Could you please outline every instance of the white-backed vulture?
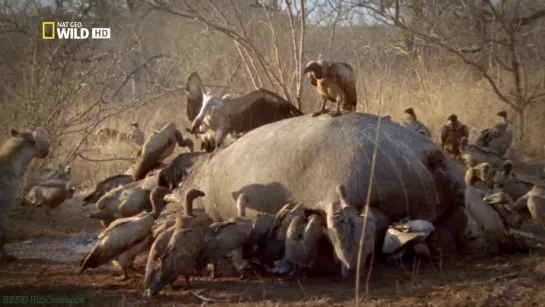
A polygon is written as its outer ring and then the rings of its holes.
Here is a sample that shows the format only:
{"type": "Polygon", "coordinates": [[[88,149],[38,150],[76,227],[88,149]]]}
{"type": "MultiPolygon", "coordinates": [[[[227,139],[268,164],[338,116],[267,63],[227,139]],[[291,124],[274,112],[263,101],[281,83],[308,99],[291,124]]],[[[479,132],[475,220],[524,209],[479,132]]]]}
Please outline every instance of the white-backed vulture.
{"type": "Polygon", "coordinates": [[[529,216],[537,225],[545,228],[545,186],[541,185],[534,185],[530,191],[525,195],[521,197],[512,205],[511,210],[518,212],[523,216],[529,216]]]}
{"type": "Polygon", "coordinates": [[[484,197],[483,199],[486,203],[494,208],[499,214],[502,219],[504,224],[507,229],[514,228],[518,229],[521,226],[523,213],[521,214],[515,210],[513,210],[515,204],[511,197],[507,193],[503,192],[497,192],[484,197]]]}
{"type": "Polygon", "coordinates": [[[493,192],[493,188],[494,170],[490,164],[486,162],[483,162],[471,167],[467,169],[473,172],[466,172],[466,176],[473,176],[473,186],[484,194],[485,196],[490,194],[493,192]]]}
{"type": "Polygon", "coordinates": [[[37,207],[43,207],[48,218],[52,226],[56,223],[52,215],[52,211],[67,200],[72,198],[76,188],[68,181],[53,180],[35,186],[25,195],[24,203],[32,206],[30,214],[33,214],[37,207]]]}
{"type": "Polygon", "coordinates": [[[193,153],[193,142],[189,139],[184,139],[182,133],[177,129],[175,124],[169,123],[162,128],[159,132],[150,136],[150,137],[138,152],[136,166],[134,173],[134,180],[137,181],[143,179],[152,168],[172,154],[177,144],[181,147],[187,147],[193,153]]]}
{"type": "Polygon", "coordinates": [[[179,286],[172,285],[178,276],[184,275],[186,284],[186,289],[190,288],[190,276],[194,274],[197,260],[199,253],[204,245],[204,238],[205,230],[197,225],[196,219],[192,216],[178,213],[173,233],[163,254],[159,257],[158,262],[154,269],[150,272],[146,280],[145,290],[143,295],[148,298],[156,294],[165,286],[169,284],[176,290],[179,286]]]}
{"type": "Polygon", "coordinates": [[[130,131],[128,135],[128,139],[135,144],[139,146],[143,145],[145,141],[145,133],[141,130],[140,130],[138,122],[133,122],[135,123],[131,123],[132,130],[130,131]]]}
{"type": "Polygon", "coordinates": [[[262,252],[261,258],[265,265],[281,259],[284,249],[287,230],[292,220],[296,216],[300,216],[306,218],[304,207],[301,205],[293,205],[289,203],[278,211],[274,218],[273,222],[269,229],[265,244],[265,248],[262,252]]]}
{"type": "MultiPolygon", "coordinates": [[[[78,275],[90,268],[94,268],[114,260],[122,266],[123,274],[122,279],[128,278],[128,266],[126,262],[120,264],[118,257],[124,253],[135,253],[136,249],[131,248],[137,245],[143,248],[142,241],[150,239],[148,237],[152,235],[151,231],[155,220],[159,215],[164,205],[163,197],[169,190],[162,188],[157,188],[151,193],[150,197],[152,201],[153,210],[150,212],[144,212],[133,217],[117,219],[98,235],[98,240],[90,252],[85,255],[80,263],[80,268],[78,275]]],[[[123,260],[129,260],[133,256],[127,255],[123,255],[123,260]]]]}
{"type": "Polygon", "coordinates": [[[117,175],[111,176],[97,183],[93,192],[92,192],[83,198],[83,206],[92,203],[96,203],[100,199],[107,193],[113,189],[122,185],[128,184],[134,182],[132,175],[126,175],[120,174],[122,175],[117,175]]]}
{"type": "Polygon", "coordinates": [[[362,247],[362,259],[367,259],[367,256],[373,252],[375,243],[376,223],[373,213],[369,210],[368,220],[364,231],[364,219],[354,206],[350,206],[347,201],[347,193],[344,185],[340,183],[335,189],[339,197],[339,201],[331,202],[326,208],[328,234],[334,248],[337,259],[342,263],[342,278],[346,279],[352,276],[356,270],[359,247],[362,232],[365,231],[365,235],[362,247]]]}
{"type": "Polygon", "coordinates": [[[451,114],[447,119],[447,123],[441,126],[440,130],[440,134],[441,148],[455,160],[460,160],[461,156],[460,149],[460,141],[462,137],[469,137],[469,130],[467,126],[459,121],[456,114],[451,114]]]}
{"type": "Polygon", "coordinates": [[[469,230],[478,238],[482,234],[491,247],[493,247],[505,253],[514,253],[526,250],[528,246],[508,233],[508,224],[504,222],[506,219],[500,216],[506,212],[495,210],[497,209],[487,204],[484,199],[485,195],[479,190],[473,186],[477,180],[475,173],[472,169],[467,169],[465,179],[466,183],[465,194],[465,204],[468,215],[472,219],[469,230]]]}
{"type": "Polygon", "coordinates": [[[426,126],[418,120],[413,108],[408,108],[404,111],[405,117],[401,125],[408,129],[412,130],[423,135],[431,138],[431,132],[427,126],[426,126]]]}
{"type": "Polygon", "coordinates": [[[59,164],[56,170],[49,175],[46,179],[46,181],[57,180],[66,182],[71,180],[71,171],[72,167],[69,165],[64,166],[60,164],[59,164]]]}
{"type": "Polygon", "coordinates": [[[382,252],[389,255],[388,259],[401,267],[405,268],[405,265],[403,261],[404,255],[408,252],[412,252],[415,256],[420,257],[431,258],[431,254],[428,247],[424,242],[431,233],[435,231],[435,228],[431,222],[424,220],[409,220],[409,221],[396,224],[390,226],[387,231],[383,243],[382,252]]]}
{"type": "Polygon", "coordinates": [[[314,261],[318,255],[319,242],[323,234],[323,220],[321,216],[313,213],[308,219],[308,223],[302,216],[297,216],[291,221],[287,230],[285,244],[285,251],[283,259],[277,264],[272,273],[281,274],[291,273],[290,275],[295,274],[298,269],[302,269],[307,270],[311,268],[314,261]]]}
{"type": "Polygon", "coordinates": [[[217,278],[216,267],[216,263],[220,258],[231,254],[233,264],[240,274],[240,279],[244,278],[243,270],[246,266],[246,262],[242,257],[242,250],[244,245],[250,240],[252,232],[252,221],[244,218],[240,219],[235,218],[225,222],[218,222],[214,223],[206,230],[204,246],[199,255],[197,262],[197,271],[200,271],[206,265],[211,265],[211,279],[217,278]]]}
{"type": "Polygon", "coordinates": [[[262,88],[253,91],[245,95],[233,99],[225,100],[203,93],[201,80],[195,71],[188,78],[186,88],[187,94],[188,114],[188,118],[192,123],[190,133],[196,133],[206,117],[209,116],[207,124],[208,128],[215,133],[215,145],[216,149],[220,147],[224,138],[228,134],[237,134],[247,132],[264,125],[281,120],[303,115],[303,113],[288,101],[276,94],[272,92],[262,88]],[[197,115],[193,112],[198,109],[197,115]]]}
{"type": "Polygon", "coordinates": [[[336,116],[341,115],[341,104],[344,111],[355,112],[357,105],[357,93],[355,84],[356,80],[352,66],[348,64],[340,62],[330,62],[322,60],[308,62],[303,71],[303,75],[307,73],[311,84],[316,88],[320,96],[323,100],[321,109],[313,114],[314,117],[328,112],[326,108],[327,101],[331,101],[337,103],[336,112],[332,113],[332,116],[336,116]]]}
{"type": "Polygon", "coordinates": [[[514,165],[511,160],[505,160],[502,166],[496,172],[494,176],[494,191],[497,192],[502,191],[506,193],[513,199],[518,199],[525,195],[534,187],[534,183],[523,179],[518,177],[513,171],[514,165]]]}
{"type": "MultiPolygon", "coordinates": [[[[171,239],[177,227],[175,223],[170,225],[169,221],[161,225],[163,229],[156,229],[153,234],[154,240],[149,253],[146,266],[146,271],[144,279],[144,288],[147,288],[150,284],[153,272],[157,268],[160,259],[164,254],[171,239]]],[[[205,193],[199,190],[192,188],[185,193],[185,208],[192,207],[194,199],[205,196],[205,193]]],[[[171,284],[175,290],[180,288],[171,284]]]]}
{"type": "Polygon", "coordinates": [[[485,162],[489,163],[493,168],[500,168],[504,162],[504,158],[492,149],[486,147],[482,147],[474,144],[469,144],[468,138],[464,136],[460,140],[460,144],[459,149],[462,161],[465,166],[469,167],[485,162]]]}
{"type": "Polygon", "coordinates": [[[497,115],[501,122],[495,125],[494,127],[483,130],[475,143],[480,146],[489,148],[493,150],[503,157],[511,145],[513,140],[513,129],[507,118],[507,114],[504,110],[497,113],[497,115]]]}
{"type": "Polygon", "coordinates": [[[97,219],[101,221],[101,223],[104,227],[108,227],[116,218],[114,215],[108,212],[102,211],[96,211],[86,216],[88,218],[97,219]]]}

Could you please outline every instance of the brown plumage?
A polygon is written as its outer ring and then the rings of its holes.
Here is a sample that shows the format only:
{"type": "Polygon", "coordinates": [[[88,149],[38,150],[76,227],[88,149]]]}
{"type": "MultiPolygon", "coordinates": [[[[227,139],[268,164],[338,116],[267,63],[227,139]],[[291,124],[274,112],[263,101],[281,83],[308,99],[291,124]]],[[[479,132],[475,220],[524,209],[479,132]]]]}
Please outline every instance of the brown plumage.
{"type": "Polygon", "coordinates": [[[494,176],[494,171],[490,164],[484,162],[474,166],[467,169],[470,170],[466,172],[466,177],[469,176],[471,177],[466,179],[467,182],[471,182],[471,185],[483,193],[483,196],[490,194],[492,191],[492,183],[494,176]]]}
{"type": "Polygon", "coordinates": [[[465,194],[465,204],[469,217],[471,217],[470,225],[478,234],[482,232],[487,242],[501,251],[507,253],[524,252],[528,246],[516,238],[508,234],[509,224],[505,222],[510,220],[508,216],[502,217],[507,212],[488,205],[485,201],[485,195],[479,190],[472,185],[476,182],[476,172],[472,169],[467,169],[465,179],[466,183],[465,194]],[[477,225],[477,227],[472,226],[477,225]]]}
{"type": "Polygon", "coordinates": [[[290,273],[290,275],[295,274],[298,269],[303,269],[307,270],[311,268],[314,261],[318,255],[319,242],[323,234],[323,220],[321,216],[313,213],[308,219],[308,223],[302,216],[297,216],[291,221],[286,234],[285,249],[285,253],[283,258],[275,268],[272,273],[283,274],[290,273]]]}
{"type": "Polygon", "coordinates": [[[469,130],[467,126],[459,121],[457,115],[453,114],[447,118],[447,123],[441,126],[440,131],[440,136],[441,146],[443,150],[447,152],[453,159],[457,160],[461,160],[460,151],[460,139],[463,137],[469,137],[469,130]]]}
{"type": "MultiPolygon", "coordinates": [[[[145,240],[149,240],[147,236],[151,236],[151,231],[155,220],[159,215],[164,203],[163,198],[169,191],[163,188],[157,188],[151,193],[150,197],[152,201],[153,211],[149,213],[145,212],[133,217],[117,219],[98,235],[98,240],[90,252],[86,254],[80,263],[80,269],[78,274],[80,274],[88,268],[95,268],[116,259],[125,252],[133,253],[132,247],[138,245],[142,247],[141,243],[145,240]]],[[[127,278],[127,271],[128,267],[123,267],[123,279],[127,278]]]]}
{"type": "Polygon", "coordinates": [[[293,205],[288,203],[281,209],[277,213],[269,230],[265,243],[265,245],[262,257],[262,261],[266,264],[281,258],[284,251],[286,235],[287,230],[292,220],[295,216],[300,216],[306,218],[305,211],[302,205],[293,205]]]}
{"type": "MultiPolygon", "coordinates": [[[[246,262],[242,257],[243,246],[248,243],[251,238],[253,224],[251,220],[244,217],[237,217],[225,222],[217,222],[209,226],[205,235],[205,243],[203,248],[200,253],[197,263],[197,270],[199,271],[206,265],[210,264],[212,268],[212,278],[217,277],[216,272],[216,263],[220,258],[231,254],[233,264],[240,274],[240,279],[244,278],[243,269],[247,266],[246,262]]],[[[246,203],[245,199],[246,195],[242,193],[238,196],[237,203],[246,203]]],[[[240,208],[245,205],[239,206],[239,215],[244,215],[240,208]]]]}
{"type": "Polygon", "coordinates": [[[0,151],[0,248],[0,262],[16,260],[16,257],[7,254],[4,248],[5,238],[5,226],[11,209],[18,197],[21,182],[27,170],[29,165],[34,158],[44,159],[48,156],[50,146],[46,138],[46,134],[44,128],[39,128],[32,132],[20,132],[12,128],[10,131],[10,137],[0,145],[0,151]]]}
{"type": "Polygon", "coordinates": [[[97,183],[93,192],[84,197],[83,202],[84,206],[91,203],[95,203],[106,194],[106,193],[119,186],[134,182],[133,177],[129,175],[125,175],[121,174],[122,175],[117,175],[111,176],[97,183]]]}
{"type": "Polygon", "coordinates": [[[141,129],[140,131],[139,125],[136,121],[135,123],[131,123],[132,130],[128,133],[127,138],[129,140],[135,144],[139,146],[143,146],[145,139],[145,134],[141,129]]]}
{"type": "Polygon", "coordinates": [[[55,220],[53,219],[51,211],[56,208],[67,200],[72,198],[76,188],[68,181],[52,180],[35,186],[25,195],[24,203],[33,207],[30,214],[32,215],[37,207],[41,207],[44,208],[46,215],[50,219],[52,227],[55,223],[55,220]]]}
{"type": "Polygon", "coordinates": [[[88,218],[97,219],[101,221],[101,223],[104,227],[108,227],[116,218],[113,214],[103,211],[96,211],[86,216],[88,218]]]}
{"type": "Polygon", "coordinates": [[[521,197],[512,205],[511,210],[519,213],[527,219],[531,218],[537,225],[545,228],[545,186],[541,185],[534,185],[530,191],[525,195],[521,197]]]}
{"type": "Polygon", "coordinates": [[[513,199],[519,199],[525,195],[534,187],[534,183],[523,179],[518,177],[513,171],[514,166],[512,160],[505,160],[501,168],[497,170],[494,176],[494,191],[497,192],[502,191],[506,193],[513,199]]]}
{"type": "Polygon", "coordinates": [[[69,165],[64,166],[60,164],[59,164],[56,170],[49,175],[46,179],[46,181],[57,180],[66,182],[71,180],[71,171],[72,167],[69,165]]]}
{"type": "Polygon", "coordinates": [[[196,219],[191,216],[183,216],[179,213],[174,227],[174,231],[163,254],[159,257],[157,266],[151,271],[146,279],[147,283],[145,286],[144,297],[150,297],[156,294],[165,286],[169,284],[176,290],[180,287],[172,285],[178,276],[184,275],[186,283],[186,289],[190,288],[190,276],[195,273],[196,262],[200,252],[204,244],[204,236],[205,230],[197,225],[196,219]]]}
{"type": "Polygon", "coordinates": [[[428,127],[418,120],[413,108],[408,108],[403,112],[406,116],[404,121],[402,122],[402,126],[403,126],[408,129],[412,130],[423,135],[431,138],[431,132],[428,127]]]}
{"type": "Polygon", "coordinates": [[[193,151],[193,142],[189,139],[184,139],[181,133],[172,122],[162,128],[159,132],[151,136],[145,143],[139,151],[137,155],[138,159],[134,173],[134,180],[137,181],[143,179],[152,168],[172,154],[177,143],[181,147],[188,147],[192,153],[193,151]]]}
{"type": "Polygon", "coordinates": [[[477,145],[488,148],[496,152],[503,157],[511,145],[513,140],[514,135],[512,125],[508,122],[507,115],[506,111],[501,111],[496,114],[500,118],[501,122],[495,125],[494,127],[483,130],[479,136],[476,142],[477,145]]]}
{"type": "MultiPolygon", "coordinates": [[[[339,197],[339,201],[333,202],[326,207],[327,225],[329,238],[334,248],[337,259],[342,263],[342,276],[344,280],[352,276],[356,270],[360,239],[363,231],[364,220],[354,206],[350,206],[347,201],[347,195],[345,186],[341,184],[336,187],[336,192],[339,197]]],[[[372,253],[374,249],[375,241],[376,222],[373,214],[370,210],[366,226],[364,242],[362,249],[362,261],[366,260],[368,255],[372,253]]]]}
{"type": "Polygon", "coordinates": [[[353,68],[348,64],[340,62],[330,62],[320,60],[308,62],[302,74],[307,74],[311,84],[315,86],[323,101],[321,109],[313,114],[313,117],[327,112],[326,105],[328,100],[337,103],[336,113],[332,113],[332,116],[337,116],[341,114],[341,104],[344,111],[356,112],[357,101],[356,80],[353,68]]]}
{"type": "Polygon", "coordinates": [[[206,124],[208,129],[215,133],[215,149],[219,148],[227,134],[236,134],[245,133],[261,126],[274,122],[285,119],[303,115],[302,112],[289,102],[280,96],[268,90],[261,88],[239,97],[226,100],[203,93],[200,79],[197,74],[192,72],[185,89],[193,92],[188,93],[188,98],[187,105],[192,105],[188,110],[188,119],[192,121],[190,132],[195,134],[207,117],[206,124]],[[195,111],[199,107],[198,115],[193,116],[195,111]]]}
{"type": "Polygon", "coordinates": [[[459,150],[462,160],[466,167],[474,166],[474,165],[485,162],[489,163],[492,167],[497,168],[501,167],[504,162],[504,158],[492,149],[468,143],[468,138],[464,136],[460,140],[459,150]]]}
{"type": "MultiPolygon", "coordinates": [[[[161,225],[153,231],[154,240],[149,253],[146,268],[146,273],[144,279],[144,288],[148,288],[151,282],[152,274],[157,268],[159,261],[165,252],[170,241],[175,231],[177,226],[169,220],[167,220],[161,225]]],[[[192,206],[194,199],[205,196],[205,193],[196,189],[190,189],[186,192],[185,197],[186,207],[192,206]]],[[[196,228],[199,225],[195,225],[196,228]]]]}

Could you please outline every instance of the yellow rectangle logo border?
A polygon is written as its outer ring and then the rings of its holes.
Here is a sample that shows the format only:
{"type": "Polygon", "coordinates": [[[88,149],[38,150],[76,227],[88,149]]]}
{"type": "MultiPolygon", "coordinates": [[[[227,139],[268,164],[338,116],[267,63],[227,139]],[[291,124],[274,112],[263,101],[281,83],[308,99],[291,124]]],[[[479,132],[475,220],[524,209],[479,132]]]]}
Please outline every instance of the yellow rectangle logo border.
{"type": "Polygon", "coordinates": [[[50,40],[55,39],[55,22],[42,22],[42,38],[45,40],[50,40]],[[47,36],[46,33],[46,27],[47,25],[51,25],[52,29],[52,34],[51,36],[47,36]]]}

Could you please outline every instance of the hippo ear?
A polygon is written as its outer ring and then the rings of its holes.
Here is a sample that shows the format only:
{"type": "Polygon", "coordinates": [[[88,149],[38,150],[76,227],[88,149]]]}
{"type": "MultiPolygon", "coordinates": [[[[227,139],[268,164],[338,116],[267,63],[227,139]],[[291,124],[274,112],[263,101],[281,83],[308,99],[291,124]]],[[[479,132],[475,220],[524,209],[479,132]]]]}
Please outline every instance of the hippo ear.
{"type": "Polygon", "coordinates": [[[10,131],[10,135],[11,137],[15,137],[19,135],[20,134],[19,131],[13,128],[11,128],[10,131]]]}
{"type": "Polygon", "coordinates": [[[426,152],[426,161],[428,166],[431,170],[445,166],[444,160],[444,156],[441,150],[429,150],[427,151],[426,152]]]}

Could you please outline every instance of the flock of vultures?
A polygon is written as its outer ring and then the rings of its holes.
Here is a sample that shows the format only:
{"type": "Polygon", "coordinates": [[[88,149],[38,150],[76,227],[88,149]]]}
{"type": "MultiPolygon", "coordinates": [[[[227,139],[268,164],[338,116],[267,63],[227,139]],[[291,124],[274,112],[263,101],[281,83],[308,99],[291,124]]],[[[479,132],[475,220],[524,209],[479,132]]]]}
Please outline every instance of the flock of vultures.
{"type": "MultiPolygon", "coordinates": [[[[325,212],[306,210],[303,205],[287,204],[275,215],[264,213],[252,219],[245,215],[249,196],[241,192],[237,198],[238,217],[226,221],[214,222],[203,209],[193,207],[194,200],[207,195],[197,187],[188,187],[182,196],[178,192],[190,170],[185,161],[188,153],[183,153],[167,164],[162,162],[172,154],[177,145],[194,152],[194,145],[172,122],[145,139],[137,124],[133,124],[135,130],[128,135],[109,129],[100,131],[108,137],[118,137],[140,144],[135,163],[127,173],[109,177],[98,183],[94,191],[83,199],[86,204],[95,203],[97,210],[88,217],[102,220],[103,228],[95,244],[81,259],[79,273],[111,262],[121,269],[123,279],[131,278],[135,258],[143,252],[148,253],[143,286],[144,296],[149,297],[159,293],[166,285],[178,290],[177,278],[183,276],[189,288],[191,275],[202,274],[205,269],[214,277],[218,260],[229,259],[242,278],[250,267],[259,266],[280,275],[302,274],[310,270],[321,254],[319,246],[324,237],[330,243],[343,278],[349,278],[356,267],[360,237],[374,225],[365,221],[370,218],[349,204],[343,183],[334,188],[339,199],[326,207],[325,212]],[[177,214],[166,214],[164,209],[168,203],[178,203],[185,209],[177,214]]],[[[467,236],[479,237],[502,251],[506,239],[515,237],[511,230],[516,229],[527,219],[545,228],[545,188],[517,178],[512,161],[503,159],[513,140],[513,130],[505,111],[500,111],[496,125],[481,132],[475,144],[468,144],[469,130],[455,114],[450,115],[440,131],[440,147],[466,170],[465,204],[467,214],[471,217],[467,236]]],[[[235,141],[243,134],[261,126],[304,114],[292,104],[271,91],[259,89],[237,98],[212,96],[204,87],[197,73],[193,71],[186,80],[187,116],[192,125],[186,131],[202,139],[201,150],[216,153],[226,147],[225,136],[231,136],[235,141]]],[[[75,190],[70,181],[70,167],[62,167],[44,182],[32,188],[27,195],[20,197],[16,192],[27,167],[33,158],[46,158],[49,146],[41,129],[31,132],[22,132],[12,129],[10,138],[0,148],[0,194],[2,203],[0,207],[0,236],[1,260],[16,261],[4,248],[4,227],[11,205],[19,199],[33,207],[45,207],[48,212],[73,196],[75,190]]],[[[339,116],[356,111],[357,99],[354,72],[350,65],[338,62],[311,61],[304,71],[323,100],[323,106],[311,116],[339,116]],[[336,102],[336,110],[329,112],[326,108],[327,101],[336,102]]],[[[431,255],[426,239],[436,230],[430,221],[405,219],[389,226],[380,251],[395,265],[406,266],[416,258],[426,261],[431,255]]],[[[413,108],[407,108],[402,127],[431,138],[431,131],[418,120],[413,108]]],[[[365,236],[364,249],[375,245],[374,238],[365,236]]],[[[386,115],[382,120],[391,121],[386,115]]]]}

